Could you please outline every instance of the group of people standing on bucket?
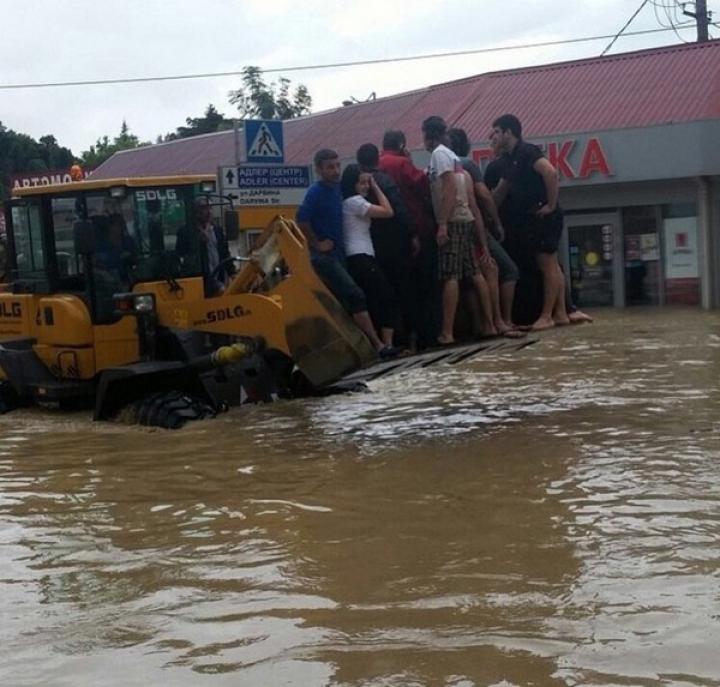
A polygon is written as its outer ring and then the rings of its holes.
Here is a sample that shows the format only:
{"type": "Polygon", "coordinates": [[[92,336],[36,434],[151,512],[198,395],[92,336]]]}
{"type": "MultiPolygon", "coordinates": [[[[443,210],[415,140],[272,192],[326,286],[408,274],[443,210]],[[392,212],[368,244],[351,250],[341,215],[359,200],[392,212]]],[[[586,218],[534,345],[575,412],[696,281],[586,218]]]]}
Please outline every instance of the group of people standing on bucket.
{"type": "Polygon", "coordinates": [[[431,158],[426,171],[413,165],[402,130],[385,132],[382,154],[372,142],[359,147],[355,162],[342,169],[338,153],[329,149],[319,150],[313,159],[318,179],[307,192],[296,218],[308,241],[313,266],[320,278],[355,320],[382,357],[394,357],[404,348],[410,350],[455,343],[458,303],[467,302],[474,336],[524,337],[529,330],[541,330],[573,322],[591,321],[589,316],[573,308],[566,298],[566,282],[557,256],[564,220],[558,202],[558,180],[556,171],[537,146],[523,141],[520,120],[508,113],[493,122],[490,141],[496,156],[484,173],[469,157],[470,143],[464,129],[448,128],[442,117],[430,116],[422,122],[423,140],[431,158]]]}

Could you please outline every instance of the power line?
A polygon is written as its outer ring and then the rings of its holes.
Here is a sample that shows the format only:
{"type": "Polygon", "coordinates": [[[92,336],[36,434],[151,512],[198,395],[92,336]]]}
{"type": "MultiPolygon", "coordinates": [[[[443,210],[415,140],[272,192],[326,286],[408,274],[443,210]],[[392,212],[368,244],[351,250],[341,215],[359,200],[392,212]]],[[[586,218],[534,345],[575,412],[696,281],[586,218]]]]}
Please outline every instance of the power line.
{"type": "Polygon", "coordinates": [[[653,6],[656,19],[661,26],[671,29],[676,35],[678,39],[684,43],[690,42],[683,38],[678,30],[679,26],[691,23],[691,19],[681,19],[678,13],[678,11],[683,9],[683,5],[677,0],[650,0],[653,6]],[[659,13],[659,8],[663,10],[665,15],[665,21],[659,13]]]}
{"type": "Polygon", "coordinates": [[[602,57],[607,53],[617,40],[629,26],[648,2],[650,0],[643,0],[643,1],[630,18],[617,34],[613,37],[611,41],[603,51],[600,55],[602,57]]]}
{"type": "MultiPolygon", "coordinates": [[[[454,57],[514,50],[530,49],[597,41],[612,38],[611,46],[621,34],[613,36],[607,35],[550,41],[510,46],[502,46],[461,51],[404,57],[369,60],[265,69],[261,70],[263,74],[282,73],[383,64],[454,57]]],[[[77,81],[31,83],[19,84],[0,84],[0,90],[12,90],[124,84],[215,78],[243,75],[243,70],[236,71],[162,76],[104,79],[77,81]]],[[[659,28],[623,33],[626,37],[652,34],[670,31],[673,28],[659,28]]],[[[635,15],[631,19],[619,33],[623,32],[635,15]]],[[[609,45],[602,54],[608,51],[609,45]]]]}

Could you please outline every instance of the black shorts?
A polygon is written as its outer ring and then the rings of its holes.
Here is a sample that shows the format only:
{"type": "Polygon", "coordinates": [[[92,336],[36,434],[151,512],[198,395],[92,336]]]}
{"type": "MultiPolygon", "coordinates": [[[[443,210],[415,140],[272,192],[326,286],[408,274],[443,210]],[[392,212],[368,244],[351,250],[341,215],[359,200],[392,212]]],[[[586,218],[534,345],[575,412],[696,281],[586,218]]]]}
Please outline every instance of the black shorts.
{"type": "Polygon", "coordinates": [[[544,217],[530,217],[528,222],[521,234],[523,241],[527,241],[528,246],[536,253],[554,254],[558,252],[559,245],[563,230],[564,222],[564,216],[562,210],[557,209],[550,214],[544,217]]]}

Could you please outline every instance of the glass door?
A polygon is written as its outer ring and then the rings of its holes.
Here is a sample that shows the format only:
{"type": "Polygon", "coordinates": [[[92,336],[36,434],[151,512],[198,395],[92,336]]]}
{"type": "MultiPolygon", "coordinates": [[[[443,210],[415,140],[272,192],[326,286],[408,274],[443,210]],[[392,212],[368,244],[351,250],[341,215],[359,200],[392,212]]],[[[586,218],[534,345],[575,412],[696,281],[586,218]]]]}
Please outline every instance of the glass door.
{"type": "Polygon", "coordinates": [[[625,292],[626,306],[661,305],[663,296],[661,285],[661,252],[658,216],[658,206],[634,206],[623,208],[624,252],[625,292]]]}
{"type": "Polygon", "coordinates": [[[576,306],[581,308],[614,306],[615,292],[613,278],[614,254],[618,223],[616,214],[608,213],[607,215],[577,216],[565,217],[568,230],[568,245],[569,261],[567,273],[570,279],[572,297],[576,306]]]}

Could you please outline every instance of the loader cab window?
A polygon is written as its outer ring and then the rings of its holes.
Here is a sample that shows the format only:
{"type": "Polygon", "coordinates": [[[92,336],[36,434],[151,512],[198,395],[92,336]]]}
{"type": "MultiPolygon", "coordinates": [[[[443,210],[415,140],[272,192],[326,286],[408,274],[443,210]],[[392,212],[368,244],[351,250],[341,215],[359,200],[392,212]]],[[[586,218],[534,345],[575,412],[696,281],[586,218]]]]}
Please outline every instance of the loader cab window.
{"type": "MultiPolygon", "coordinates": [[[[129,264],[130,256],[124,253],[132,253],[130,247],[134,242],[134,220],[130,201],[123,198],[116,199],[108,197],[103,191],[93,194],[55,198],[51,199],[51,209],[53,221],[54,254],[60,288],[70,290],[83,290],[85,286],[85,277],[86,265],[82,255],[77,253],[74,238],[74,233],[77,222],[88,220],[95,226],[96,251],[91,258],[94,271],[101,273],[110,271],[109,263],[119,263],[121,255],[129,264]]],[[[126,276],[123,287],[127,289],[129,280],[126,276]]],[[[120,281],[119,276],[114,273],[115,281],[120,281]]],[[[104,281],[110,281],[110,277],[106,276],[104,281]]]]}
{"type": "Polygon", "coordinates": [[[13,240],[15,259],[15,277],[19,280],[37,281],[45,279],[45,259],[42,237],[41,213],[39,201],[35,200],[15,204],[12,208],[12,216],[13,240]]]}
{"type": "Polygon", "coordinates": [[[53,235],[55,246],[55,254],[57,262],[57,269],[61,288],[84,289],[83,265],[81,256],[75,254],[73,236],[73,226],[80,218],[80,201],[74,197],[56,198],[51,200],[51,210],[53,218],[53,235]],[[68,277],[75,277],[74,284],[67,283],[68,277]]]}
{"type": "Polygon", "coordinates": [[[133,249],[135,225],[131,199],[110,197],[105,190],[95,192],[51,198],[49,203],[53,229],[50,239],[52,254],[50,271],[59,291],[73,293],[83,298],[91,312],[93,322],[100,324],[109,324],[117,320],[113,307],[113,294],[129,291],[132,283],[131,275],[135,258],[133,249]],[[82,223],[89,223],[92,230],[92,250],[82,254],[76,242],[76,232],[82,223]]]}
{"type": "Polygon", "coordinates": [[[163,187],[157,188],[134,189],[135,212],[137,219],[136,231],[139,248],[139,257],[137,271],[139,280],[157,281],[173,277],[198,275],[200,267],[191,261],[181,260],[175,252],[178,234],[188,225],[190,215],[188,209],[193,207],[193,193],[190,187],[163,187]]]}

